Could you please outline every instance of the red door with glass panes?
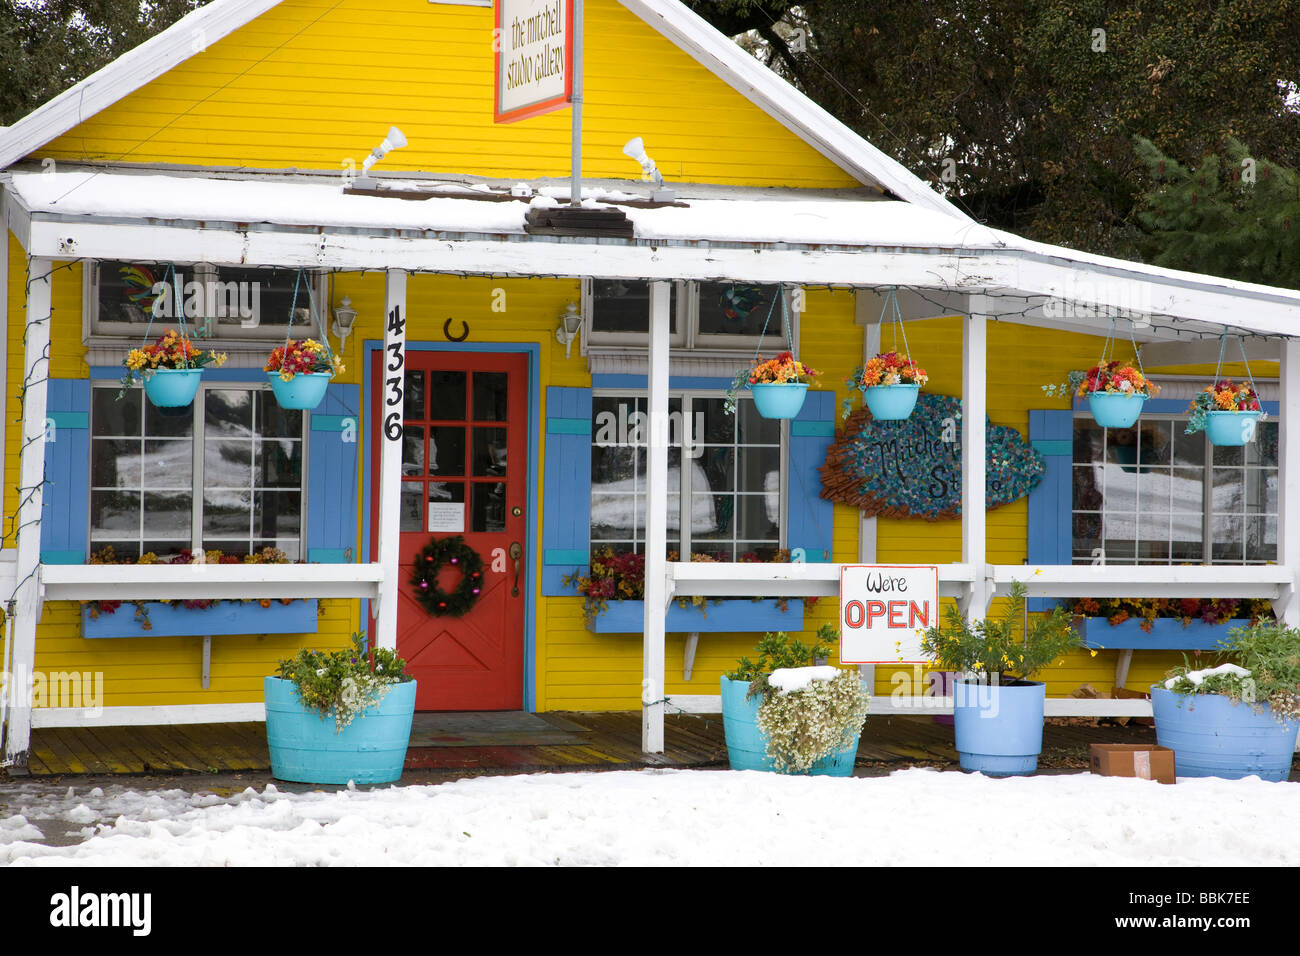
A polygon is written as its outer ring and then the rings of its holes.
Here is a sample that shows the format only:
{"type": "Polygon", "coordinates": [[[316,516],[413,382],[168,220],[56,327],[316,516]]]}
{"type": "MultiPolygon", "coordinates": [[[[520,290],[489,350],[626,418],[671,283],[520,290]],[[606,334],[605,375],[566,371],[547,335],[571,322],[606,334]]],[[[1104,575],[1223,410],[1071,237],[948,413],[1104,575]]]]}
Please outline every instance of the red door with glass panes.
{"type": "MultiPolygon", "coordinates": [[[[529,575],[524,564],[527,522],[527,355],[408,349],[405,367],[397,650],[418,682],[418,710],[511,710],[523,707],[525,592],[529,575]],[[460,535],[479,553],[484,564],[484,582],[476,602],[463,616],[433,615],[417,600],[413,580],[415,556],[431,541],[460,535]]],[[[450,594],[462,579],[459,569],[446,567],[439,578],[439,588],[450,594]]],[[[372,428],[372,487],[377,487],[381,429],[372,428]]],[[[376,546],[379,494],[375,493],[372,521],[372,548],[376,546]]],[[[382,381],[382,353],[374,354],[373,381],[382,381]]],[[[370,421],[382,421],[378,391],[370,421]]]]}

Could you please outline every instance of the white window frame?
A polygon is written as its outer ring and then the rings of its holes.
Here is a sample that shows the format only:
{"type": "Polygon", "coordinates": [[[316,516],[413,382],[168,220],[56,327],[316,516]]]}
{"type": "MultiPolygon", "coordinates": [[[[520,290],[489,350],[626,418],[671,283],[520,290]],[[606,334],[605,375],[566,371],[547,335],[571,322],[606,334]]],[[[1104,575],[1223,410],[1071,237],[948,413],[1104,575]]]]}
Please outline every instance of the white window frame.
{"type": "MultiPolygon", "coordinates": [[[[679,501],[687,503],[682,507],[689,513],[693,485],[692,468],[685,467],[688,438],[694,439],[693,429],[686,424],[693,420],[693,413],[687,413],[688,403],[695,399],[717,399],[726,397],[725,390],[689,388],[669,390],[669,400],[678,399],[682,400],[682,457],[683,465],[679,469],[679,501]]],[[[780,487],[778,495],[778,549],[788,549],[789,442],[789,420],[781,420],[779,424],[779,463],[780,487]]],[[[626,388],[595,388],[592,398],[619,398],[648,400],[648,389],[626,388]]],[[[681,520],[679,524],[678,540],[680,554],[688,557],[694,550],[689,520],[681,520]]],[[[589,526],[588,549],[610,543],[591,539],[589,526]]],[[[736,398],[737,402],[753,402],[751,397],[743,395],[736,398]]],[[[595,448],[595,423],[593,418],[592,444],[595,448]]],[[[746,447],[736,443],[735,448],[746,447]]]]}
{"type": "MultiPolygon", "coordinates": [[[[274,395],[268,383],[251,380],[202,381],[194,402],[190,407],[192,431],[191,526],[188,548],[194,552],[203,545],[203,493],[205,416],[199,413],[206,391],[213,389],[237,389],[262,392],[267,396],[274,395]]],[[[309,503],[308,499],[311,425],[309,411],[304,411],[302,422],[302,469],[300,489],[300,510],[298,556],[295,560],[305,561],[307,557],[309,503]]],[[[95,389],[113,389],[122,387],[120,380],[92,379],[90,383],[91,393],[91,420],[89,424],[89,451],[86,465],[89,479],[86,486],[87,500],[87,518],[86,537],[87,555],[93,554],[96,549],[96,542],[93,537],[93,498],[94,490],[93,471],[95,434],[93,416],[95,389]]],[[[142,386],[137,384],[133,388],[142,391],[142,386]]]]}
{"type": "MultiPolygon", "coordinates": [[[[104,262],[129,260],[96,260],[87,263],[83,269],[83,344],[138,345],[144,329],[130,323],[99,321],[99,287],[100,271],[104,262]]],[[[273,324],[262,325],[260,321],[253,326],[236,330],[223,330],[221,335],[201,338],[204,345],[221,351],[262,350],[266,343],[284,340],[286,327],[273,324]]],[[[320,270],[307,270],[308,277],[318,310],[329,310],[328,273],[320,270]]],[[[157,262],[144,263],[160,267],[174,266],[183,273],[216,274],[221,267],[207,263],[157,262]]],[[[152,335],[161,335],[164,330],[175,325],[175,319],[156,319],[152,335]]],[[[318,329],[302,326],[313,337],[320,334],[318,329]]],[[[319,317],[328,325],[331,317],[323,314],[319,317]]],[[[309,307],[305,300],[301,307],[309,307]]]]}
{"type": "MultiPolygon", "coordinates": [[[[773,349],[784,350],[788,343],[784,334],[740,335],[702,334],[698,328],[700,293],[700,282],[675,280],[677,330],[670,335],[670,350],[675,351],[711,352],[720,354],[751,353],[757,348],[768,352],[773,349]]],[[[581,291],[583,320],[581,343],[582,354],[587,355],[589,347],[593,351],[625,349],[630,346],[648,347],[649,333],[593,331],[594,304],[594,284],[590,278],[583,278],[581,291]]],[[[800,315],[794,308],[795,295],[792,287],[787,287],[784,292],[790,324],[790,340],[799,343],[800,315]]],[[[778,285],[778,283],[751,283],[758,285],[778,285]]]]}

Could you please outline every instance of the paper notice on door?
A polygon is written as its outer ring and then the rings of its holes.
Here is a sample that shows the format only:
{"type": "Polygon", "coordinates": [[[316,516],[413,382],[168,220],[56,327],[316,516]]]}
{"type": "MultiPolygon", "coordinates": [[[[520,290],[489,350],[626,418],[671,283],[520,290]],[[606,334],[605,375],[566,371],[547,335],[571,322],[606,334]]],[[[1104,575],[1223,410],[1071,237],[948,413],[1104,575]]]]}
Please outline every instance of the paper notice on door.
{"type": "Polygon", "coordinates": [[[465,527],[465,506],[463,502],[429,502],[428,503],[427,532],[464,533],[465,527]]]}

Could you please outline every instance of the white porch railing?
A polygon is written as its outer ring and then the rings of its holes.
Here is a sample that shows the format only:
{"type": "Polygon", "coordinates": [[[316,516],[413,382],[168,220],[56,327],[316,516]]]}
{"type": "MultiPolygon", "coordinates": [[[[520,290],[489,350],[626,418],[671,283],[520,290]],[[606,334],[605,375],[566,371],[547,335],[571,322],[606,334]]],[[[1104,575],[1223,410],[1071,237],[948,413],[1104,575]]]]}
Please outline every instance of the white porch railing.
{"type": "Polygon", "coordinates": [[[231,565],[209,564],[173,565],[42,565],[40,578],[45,600],[159,600],[301,598],[378,598],[383,574],[382,564],[337,564],[231,565]]]}

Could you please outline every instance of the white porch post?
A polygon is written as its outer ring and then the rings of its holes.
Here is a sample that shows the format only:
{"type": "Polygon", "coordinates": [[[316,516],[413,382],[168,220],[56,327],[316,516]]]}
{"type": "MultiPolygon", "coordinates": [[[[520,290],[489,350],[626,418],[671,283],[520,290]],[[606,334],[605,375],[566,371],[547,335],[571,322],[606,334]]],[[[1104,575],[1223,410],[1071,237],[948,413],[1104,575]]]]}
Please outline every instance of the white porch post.
{"type": "Polygon", "coordinates": [[[385,297],[385,342],[382,420],[372,423],[372,427],[382,429],[384,438],[380,463],[380,513],[375,560],[383,566],[383,576],[379,589],[375,640],[378,648],[396,648],[398,577],[404,384],[405,327],[407,319],[406,295],[407,277],[405,271],[389,269],[386,274],[385,297]]]}
{"type": "Polygon", "coordinates": [[[987,578],[986,541],[986,385],[987,305],[984,295],[973,295],[969,297],[968,313],[964,321],[962,370],[962,561],[972,566],[975,574],[967,600],[961,602],[963,612],[972,620],[986,616],[991,594],[987,578]]]}
{"type": "Polygon", "coordinates": [[[13,662],[6,758],[12,772],[26,773],[30,743],[31,714],[28,690],[35,661],[36,630],[40,614],[40,554],[42,491],[44,464],[51,311],[52,262],[48,259],[30,260],[24,356],[25,384],[21,424],[22,443],[20,447],[17,529],[17,549],[13,662]]]}
{"type": "Polygon", "coordinates": [[[1281,385],[1280,422],[1278,527],[1277,531],[1278,551],[1277,560],[1291,576],[1291,584],[1273,604],[1276,616],[1289,627],[1300,627],[1300,339],[1286,338],[1282,340],[1282,351],[1279,368],[1281,385]]]}
{"type": "Polygon", "coordinates": [[[642,748],[646,753],[662,753],[664,749],[665,650],[668,436],[669,329],[670,282],[651,282],[651,316],[648,379],[649,446],[647,460],[646,499],[644,624],[642,701],[643,705],[642,748]]]}

